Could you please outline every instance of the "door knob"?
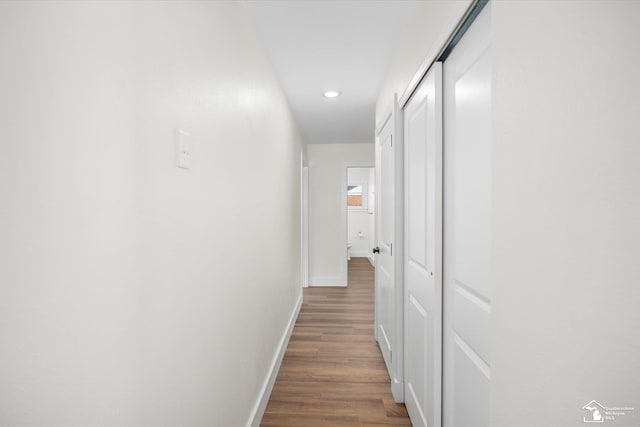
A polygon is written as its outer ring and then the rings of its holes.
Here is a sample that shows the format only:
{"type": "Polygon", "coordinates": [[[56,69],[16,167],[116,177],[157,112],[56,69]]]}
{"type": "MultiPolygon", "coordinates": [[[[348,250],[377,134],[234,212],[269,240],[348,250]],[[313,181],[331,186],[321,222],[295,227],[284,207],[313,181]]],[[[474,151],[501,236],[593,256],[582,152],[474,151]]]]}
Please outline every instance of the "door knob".
{"type": "Polygon", "coordinates": [[[380,248],[378,247],[376,247],[372,249],[372,252],[375,253],[380,253],[380,248]]]}

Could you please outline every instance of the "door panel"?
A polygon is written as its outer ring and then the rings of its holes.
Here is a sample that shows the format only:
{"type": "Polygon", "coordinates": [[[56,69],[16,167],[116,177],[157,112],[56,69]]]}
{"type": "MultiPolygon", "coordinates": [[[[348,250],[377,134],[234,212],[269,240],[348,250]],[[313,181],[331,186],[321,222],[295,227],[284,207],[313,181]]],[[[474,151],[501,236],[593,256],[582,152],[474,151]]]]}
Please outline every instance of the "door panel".
{"type": "Polygon", "coordinates": [[[435,63],[407,104],[404,111],[405,185],[405,331],[405,401],[413,426],[432,426],[441,424],[441,360],[442,302],[441,269],[442,155],[442,111],[441,88],[442,72],[440,63],[435,63]]]}
{"type": "Polygon", "coordinates": [[[492,68],[490,26],[490,6],[487,5],[467,31],[444,64],[444,129],[445,133],[444,172],[444,247],[443,306],[443,426],[468,427],[489,426],[490,347],[489,325],[491,309],[491,139],[491,82],[492,68]]]}
{"type": "Polygon", "coordinates": [[[490,253],[489,249],[490,237],[490,196],[491,156],[490,141],[483,137],[491,136],[490,84],[482,84],[491,81],[491,57],[486,49],[471,66],[460,74],[455,85],[455,90],[457,95],[454,155],[457,170],[469,172],[456,174],[455,201],[455,243],[456,251],[455,276],[462,286],[470,287],[482,295],[490,295],[490,253]]]}
{"type": "Polygon", "coordinates": [[[455,410],[454,421],[450,426],[472,427],[489,425],[489,368],[476,354],[473,350],[468,347],[462,338],[455,336],[454,341],[453,369],[455,373],[453,392],[453,400],[455,410]]]}
{"type": "Polygon", "coordinates": [[[380,190],[376,200],[378,208],[376,214],[377,232],[376,230],[377,244],[380,250],[376,257],[375,279],[376,287],[376,305],[377,317],[376,334],[383,357],[391,378],[393,378],[392,351],[395,344],[395,295],[394,268],[392,254],[392,247],[395,234],[394,197],[395,176],[393,142],[394,121],[390,118],[380,132],[376,141],[376,170],[378,181],[375,187],[380,190]]]}

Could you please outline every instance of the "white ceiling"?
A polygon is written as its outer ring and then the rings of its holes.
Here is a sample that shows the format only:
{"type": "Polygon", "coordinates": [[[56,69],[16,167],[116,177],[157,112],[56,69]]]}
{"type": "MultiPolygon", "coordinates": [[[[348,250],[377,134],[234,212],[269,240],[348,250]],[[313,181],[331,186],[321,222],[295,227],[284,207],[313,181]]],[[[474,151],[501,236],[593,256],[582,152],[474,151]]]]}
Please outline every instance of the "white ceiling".
{"type": "Polygon", "coordinates": [[[341,1],[323,0],[318,1],[304,0],[252,0],[246,2],[258,33],[279,78],[304,137],[308,143],[370,143],[374,141],[375,114],[376,98],[403,27],[418,1],[392,0],[345,0],[341,1]],[[323,92],[332,89],[341,91],[343,96],[333,99],[322,97],[323,92]]]}

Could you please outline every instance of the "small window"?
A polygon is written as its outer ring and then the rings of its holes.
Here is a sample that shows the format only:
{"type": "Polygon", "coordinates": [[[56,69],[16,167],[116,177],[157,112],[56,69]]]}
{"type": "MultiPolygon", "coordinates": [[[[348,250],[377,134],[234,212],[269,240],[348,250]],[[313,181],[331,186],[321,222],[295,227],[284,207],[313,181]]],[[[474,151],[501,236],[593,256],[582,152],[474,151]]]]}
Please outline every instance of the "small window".
{"type": "Polygon", "coordinates": [[[366,198],[366,193],[365,184],[355,184],[347,186],[347,206],[352,209],[367,209],[366,198]]]}

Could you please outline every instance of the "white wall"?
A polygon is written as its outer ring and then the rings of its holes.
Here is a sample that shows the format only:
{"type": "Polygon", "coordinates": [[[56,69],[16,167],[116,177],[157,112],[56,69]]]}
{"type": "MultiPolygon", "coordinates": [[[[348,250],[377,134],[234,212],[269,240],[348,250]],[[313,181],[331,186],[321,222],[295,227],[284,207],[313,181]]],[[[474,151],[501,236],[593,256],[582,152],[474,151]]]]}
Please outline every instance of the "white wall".
{"type": "Polygon", "coordinates": [[[640,150],[637,120],[640,109],[639,53],[637,44],[640,39],[640,2],[615,1],[555,2],[494,2],[495,71],[494,78],[494,285],[492,363],[492,426],[537,425],[541,412],[550,425],[583,426],[583,405],[594,399],[606,406],[635,406],[634,414],[616,419],[614,425],[640,425],[640,291],[639,241],[640,237],[640,150]]]}
{"type": "Polygon", "coordinates": [[[441,46],[436,44],[436,39],[445,32],[452,22],[457,22],[468,4],[469,0],[432,0],[420,2],[416,5],[409,21],[405,27],[399,30],[403,32],[393,56],[379,93],[376,105],[376,124],[390,107],[395,93],[400,97],[424,60],[431,52],[439,50],[441,46]]]}
{"type": "Polygon", "coordinates": [[[79,425],[99,421],[103,424],[138,424],[141,384],[139,345],[139,295],[137,283],[137,181],[134,61],[134,16],[128,4],[85,4],[23,3],[1,2],[0,7],[0,56],[6,59],[0,69],[0,127],[2,131],[0,165],[0,355],[0,425],[79,425]]]}
{"type": "Polygon", "coordinates": [[[371,249],[375,246],[373,241],[374,237],[373,218],[373,213],[369,213],[371,210],[368,204],[371,202],[369,195],[372,184],[375,187],[375,182],[370,182],[370,176],[374,175],[369,173],[374,168],[348,168],[348,185],[357,185],[364,184],[366,187],[365,191],[366,195],[367,206],[365,209],[361,209],[350,207],[348,209],[348,239],[351,243],[352,247],[349,252],[354,257],[369,257],[371,255],[371,249]]]}
{"type": "Polygon", "coordinates": [[[0,7],[0,54],[7,59],[0,68],[0,128],[4,131],[0,161],[0,379],[0,425],[131,425],[245,425],[263,384],[280,339],[300,294],[299,249],[299,174],[300,138],[284,97],[241,3],[233,2],[1,2],[0,7]],[[193,168],[187,171],[174,167],[173,129],[189,130],[194,148],[193,168]]]}
{"type": "MultiPolygon", "coordinates": [[[[563,426],[584,425],[582,406],[594,399],[607,406],[633,407],[637,410],[615,420],[615,425],[640,425],[640,416],[640,312],[640,275],[638,243],[640,236],[640,179],[637,117],[640,110],[640,83],[636,76],[640,58],[636,44],[640,37],[640,2],[595,1],[584,2],[494,1],[492,19],[495,55],[493,91],[493,260],[491,425],[499,426],[538,426],[542,416],[544,423],[563,426]]],[[[424,55],[434,50],[439,25],[455,17],[456,5],[426,1],[414,15],[379,94],[376,112],[379,118],[390,103],[394,91],[401,94],[424,55]]]]}
{"type": "Polygon", "coordinates": [[[345,168],[347,163],[359,163],[374,164],[374,144],[308,144],[308,151],[310,176],[309,180],[310,210],[309,252],[310,285],[335,285],[342,286],[346,285],[346,243],[345,239],[347,228],[344,212],[346,202],[343,198],[345,191],[342,186],[346,183],[346,172],[345,168]]]}

